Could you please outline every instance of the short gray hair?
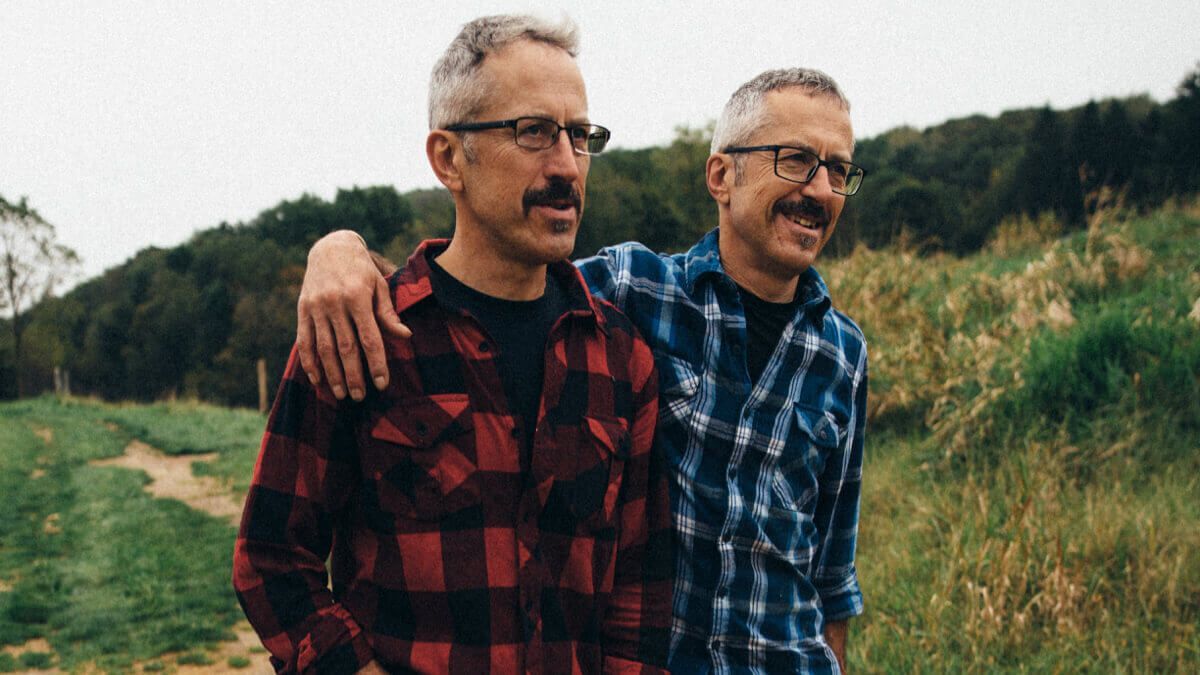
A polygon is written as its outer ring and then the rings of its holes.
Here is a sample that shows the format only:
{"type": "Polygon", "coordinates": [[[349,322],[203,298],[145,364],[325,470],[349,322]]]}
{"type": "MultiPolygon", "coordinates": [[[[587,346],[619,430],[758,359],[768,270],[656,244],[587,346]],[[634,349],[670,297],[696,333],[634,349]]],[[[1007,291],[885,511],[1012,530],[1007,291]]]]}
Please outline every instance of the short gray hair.
{"type": "Polygon", "coordinates": [[[478,18],[465,24],[433,68],[429,91],[429,126],[431,130],[467,121],[480,110],[487,99],[491,86],[482,75],[482,64],[486,57],[519,40],[542,42],[561,49],[574,58],[578,52],[579,31],[575,23],[565,16],[559,23],[552,23],[530,15],[497,15],[478,18]]]}
{"type": "Polygon", "coordinates": [[[812,95],[827,95],[837,99],[844,110],[849,111],[850,104],[834,80],[822,71],[805,68],[769,69],[739,87],[729,99],[714,129],[710,151],[715,154],[730,146],[745,145],[764,122],[764,102],[766,94],[772,91],[794,87],[800,88],[812,95]]]}

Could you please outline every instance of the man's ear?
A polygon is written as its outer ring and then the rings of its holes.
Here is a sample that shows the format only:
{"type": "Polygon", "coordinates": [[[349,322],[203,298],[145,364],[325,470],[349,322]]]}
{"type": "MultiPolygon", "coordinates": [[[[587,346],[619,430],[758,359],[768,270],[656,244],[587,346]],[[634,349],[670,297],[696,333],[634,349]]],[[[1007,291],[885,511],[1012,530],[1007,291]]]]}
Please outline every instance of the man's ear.
{"type": "Polygon", "coordinates": [[[706,185],[711,195],[719,205],[728,206],[730,199],[730,190],[736,178],[736,169],[734,165],[732,155],[721,153],[715,153],[710,155],[706,163],[706,185]]]}
{"type": "Polygon", "coordinates": [[[439,181],[452,193],[461,192],[463,188],[462,165],[465,161],[461,140],[458,136],[442,130],[434,130],[429,133],[426,143],[426,150],[428,161],[439,181]]]}

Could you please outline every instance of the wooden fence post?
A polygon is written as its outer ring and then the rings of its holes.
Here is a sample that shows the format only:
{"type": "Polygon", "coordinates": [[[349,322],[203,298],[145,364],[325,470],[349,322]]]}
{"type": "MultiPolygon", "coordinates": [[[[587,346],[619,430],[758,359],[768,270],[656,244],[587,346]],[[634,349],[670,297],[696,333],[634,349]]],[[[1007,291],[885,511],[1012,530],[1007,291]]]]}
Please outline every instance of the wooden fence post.
{"type": "Polygon", "coordinates": [[[257,372],[259,411],[261,413],[266,413],[267,409],[268,395],[267,384],[266,361],[264,357],[257,360],[257,372]]]}

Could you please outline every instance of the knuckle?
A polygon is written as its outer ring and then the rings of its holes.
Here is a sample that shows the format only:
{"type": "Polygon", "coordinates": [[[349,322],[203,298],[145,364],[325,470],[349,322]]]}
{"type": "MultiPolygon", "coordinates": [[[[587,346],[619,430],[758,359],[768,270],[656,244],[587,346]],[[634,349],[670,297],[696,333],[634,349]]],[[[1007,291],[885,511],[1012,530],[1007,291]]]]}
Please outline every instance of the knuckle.
{"type": "Polygon", "coordinates": [[[360,337],[360,343],[362,348],[367,351],[373,351],[382,347],[382,342],[375,334],[365,334],[360,337]]]}
{"type": "Polygon", "coordinates": [[[337,341],[337,349],[338,353],[344,356],[349,356],[354,354],[357,350],[355,341],[348,338],[339,338],[337,341]]]}
{"type": "Polygon", "coordinates": [[[332,356],[336,353],[332,341],[325,339],[318,339],[316,349],[317,353],[323,358],[327,358],[332,356]]]}

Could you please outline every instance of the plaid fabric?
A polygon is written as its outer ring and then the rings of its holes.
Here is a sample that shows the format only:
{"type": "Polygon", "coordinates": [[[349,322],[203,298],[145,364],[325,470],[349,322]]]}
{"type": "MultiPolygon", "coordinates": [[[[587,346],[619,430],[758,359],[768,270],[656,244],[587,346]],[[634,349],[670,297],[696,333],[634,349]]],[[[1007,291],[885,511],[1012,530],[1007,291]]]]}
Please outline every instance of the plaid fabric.
{"type": "Polygon", "coordinates": [[[671,468],[676,565],[671,667],[677,673],[758,673],[837,672],[837,663],[823,636],[824,621],[845,619],[863,611],[854,565],[867,387],[867,352],[862,332],[848,317],[831,308],[827,288],[813,268],[800,276],[799,306],[758,382],[751,382],[746,367],[746,325],[738,290],[719,261],[718,231],[712,231],[685,255],[658,255],[637,244],[622,244],[578,264],[595,293],[612,301],[631,318],[653,349],[660,376],[660,416],[656,442],[671,468]]]}
{"type": "Polygon", "coordinates": [[[280,672],[351,673],[376,658],[387,669],[427,673],[654,673],[665,665],[670,621],[671,578],[668,479],[650,452],[658,410],[652,354],[624,315],[590,296],[577,271],[566,262],[551,267],[568,291],[570,310],[559,319],[548,338],[543,394],[530,466],[521,465],[516,417],[506,406],[494,348],[474,318],[442,307],[431,294],[428,260],[447,242],[425,242],[390,281],[400,316],[413,330],[413,339],[388,341],[391,385],[360,403],[337,402],[325,388],[313,389],[293,353],[269,419],[235,549],[233,582],[241,604],[280,672]],[[330,559],[332,590],[327,586],[326,557],[330,559]]]}

